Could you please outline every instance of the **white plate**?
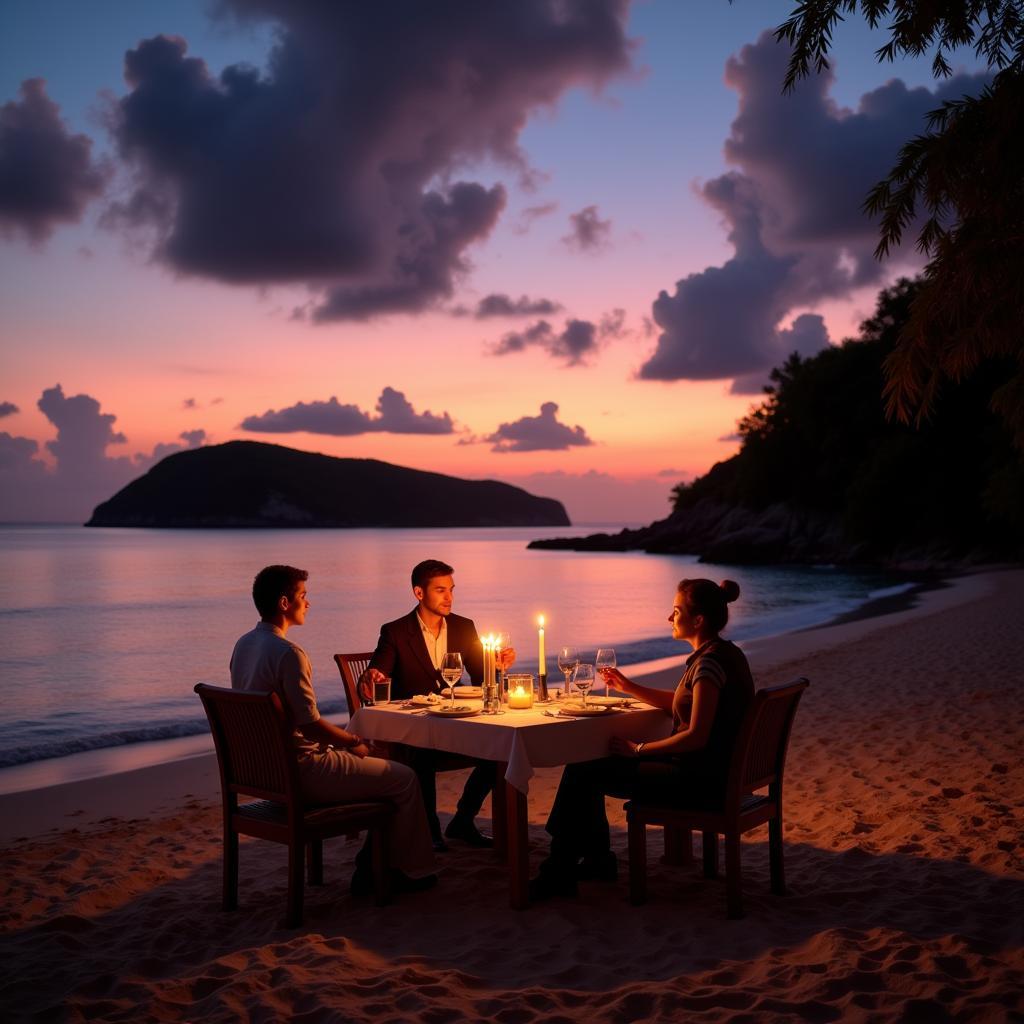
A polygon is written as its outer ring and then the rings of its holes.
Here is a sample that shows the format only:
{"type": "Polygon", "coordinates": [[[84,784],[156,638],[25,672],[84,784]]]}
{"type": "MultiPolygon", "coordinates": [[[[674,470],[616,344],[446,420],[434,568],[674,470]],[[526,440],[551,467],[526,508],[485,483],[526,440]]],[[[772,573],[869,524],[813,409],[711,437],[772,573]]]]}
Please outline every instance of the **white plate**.
{"type": "Polygon", "coordinates": [[[454,693],[456,698],[481,698],[483,694],[482,687],[470,685],[455,686],[454,693]]]}
{"type": "Polygon", "coordinates": [[[456,704],[454,708],[446,704],[442,706],[432,706],[427,708],[427,714],[441,717],[454,718],[460,718],[469,717],[481,714],[482,708],[456,704]]]}
{"type": "Polygon", "coordinates": [[[583,717],[603,714],[607,712],[609,708],[602,706],[594,706],[589,703],[585,707],[581,704],[568,702],[559,706],[558,712],[560,716],[573,717],[583,717]]]}

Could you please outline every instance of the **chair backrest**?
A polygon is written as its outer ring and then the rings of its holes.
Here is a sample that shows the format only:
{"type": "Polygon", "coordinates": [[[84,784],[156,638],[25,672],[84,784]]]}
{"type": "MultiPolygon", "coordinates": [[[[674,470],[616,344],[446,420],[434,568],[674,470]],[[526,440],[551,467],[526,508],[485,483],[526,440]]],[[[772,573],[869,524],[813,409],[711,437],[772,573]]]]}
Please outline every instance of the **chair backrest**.
{"type": "Polygon", "coordinates": [[[766,786],[780,786],[783,778],[786,753],[793,720],[800,698],[810,682],[805,678],[800,678],[788,684],[759,690],[740,728],[730,770],[727,801],[740,798],[766,786]]]}
{"type": "Polygon", "coordinates": [[[289,724],[279,697],[271,692],[242,691],[198,684],[193,688],[201,698],[213,736],[219,764],[224,798],[227,803],[230,794],[243,794],[294,805],[301,804],[297,762],[289,724]]]}
{"type": "Polygon", "coordinates": [[[358,693],[358,679],[367,668],[374,652],[365,653],[335,653],[334,659],[339,669],[342,679],[350,717],[363,705],[358,693]]]}

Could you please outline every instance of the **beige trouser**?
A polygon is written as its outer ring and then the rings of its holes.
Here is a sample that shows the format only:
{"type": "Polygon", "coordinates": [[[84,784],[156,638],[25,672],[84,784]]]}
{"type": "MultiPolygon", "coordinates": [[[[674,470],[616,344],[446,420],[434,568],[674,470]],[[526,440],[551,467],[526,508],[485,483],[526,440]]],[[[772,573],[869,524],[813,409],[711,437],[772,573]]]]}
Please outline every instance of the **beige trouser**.
{"type": "Polygon", "coordinates": [[[346,751],[330,749],[304,759],[299,767],[303,796],[310,802],[325,803],[340,801],[385,800],[394,804],[396,811],[390,830],[389,864],[415,878],[430,874],[436,870],[434,855],[418,781],[413,771],[404,764],[370,756],[360,758],[346,751]]]}

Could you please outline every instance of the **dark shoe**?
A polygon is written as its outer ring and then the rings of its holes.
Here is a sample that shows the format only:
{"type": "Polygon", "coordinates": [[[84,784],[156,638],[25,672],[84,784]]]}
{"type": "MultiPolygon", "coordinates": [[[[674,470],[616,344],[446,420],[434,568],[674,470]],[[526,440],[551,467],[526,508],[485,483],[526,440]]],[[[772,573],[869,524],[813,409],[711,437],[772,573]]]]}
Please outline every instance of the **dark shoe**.
{"type": "Polygon", "coordinates": [[[435,853],[447,853],[450,849],[442,837],[438,836],[432,840],[432,846],[435,853]]]}
{"type": "Polygon", "coordinates": [[[568,898],[573,898],[579,895],[576,880],[570,876],[552,873],[546,873],[542,870],[540,874],[528,882],[528,898],[531,903],[540,902],[559,897],[568,898]]]}
{"type": "Polygon", "coordinates": [[[365,867],[358,864],[352,876],[350,884],[350,892],[355,897],[361,897],[370,895],[373,891],[373,879],[372,872],[369,867],[365,867]]]}
{"type": "Polygon", "coordinates": [[[618,878],[618,861],[614,852],[608,851],[607,853],[598,857],[583,857],[577,868],[576,877],[581,880],[589,880],[607,882],[616,882],[618,878]]]}
{"type": "Polygon", "coordinates": [[[416,893],[426,891],[436,886],[438,882],[438,877],[435,873],[413,879],[398,869],[394,869],[391,874],[390,879],[392,890],[397,893],[416,893]]]}
{"type": "Polygon", "coordinates": [[[493,837],[480,832],[472,819],[456,814],[449,823],[444,833],[447,838],[460,840],[471,846],[479,848],[492,848],[494,844],[493,837]]]}

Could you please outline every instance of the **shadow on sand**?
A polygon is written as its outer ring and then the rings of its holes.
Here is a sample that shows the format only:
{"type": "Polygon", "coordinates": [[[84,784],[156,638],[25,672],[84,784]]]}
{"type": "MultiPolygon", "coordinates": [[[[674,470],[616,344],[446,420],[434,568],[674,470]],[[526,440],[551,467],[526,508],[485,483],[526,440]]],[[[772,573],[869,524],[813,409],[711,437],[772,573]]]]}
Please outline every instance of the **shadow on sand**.
{"type": "MultiPolygon", "coordinates": [[[[285,851],[275,845],[242,840],[240,910],[221,912],[218,816],[207,811],[181,835],[156,839],[130,863],[87,874],[54,910],[26,928],[5,928],[0,959],[5,975],[0,1000],[14,1018],[138,1020],[153,1017],[188,1020],[301,1017],[311,1020],[640,1020],[713,1010],[837,1021],[852,1009],[939,1021],[955,1016],[1019,1011],[1024,882],[959,862],[934,860],[911,854],[871,854],[855,848],[841,853],[794,843],[786,846],[788,897],[769,894],[767,846],[759,830],[743,848],[747,918],[726,920],[723,881],[702,879],[698,862],[674,868],[657,863],[659,837],[650,833],[649,903],[639,908],[628,904],[624,856],[619,883],[583,883],[579,899],[554,901],[521,913],[508,909],[505,868],[490,853],[456,846],[443,858],[441,884],[429,893],[399,898],[385,909],[351,897],[347,892],[356,845],[339,840],[325,845],[325,887],[307,890],[305,927],[284,929],[285,851]],[[114,909],[88,911],[114,902],[106,885],[124,897],[114,909]]],[[[535,862],[546,847],[546,834],[534,824],[529,832],[535,862]]],[[[616,829],[614,847],[623,852],[626,836],[616,829]]],[[[18,851],[25,871],[33,851],[18,851]]],[[[61,870],[52,861],[39,872],[61,870]]]]}

